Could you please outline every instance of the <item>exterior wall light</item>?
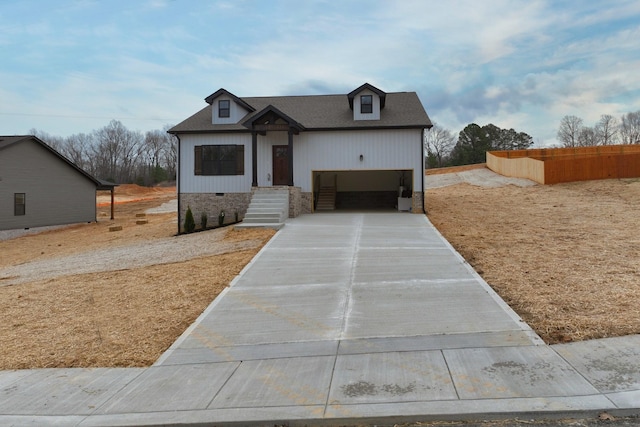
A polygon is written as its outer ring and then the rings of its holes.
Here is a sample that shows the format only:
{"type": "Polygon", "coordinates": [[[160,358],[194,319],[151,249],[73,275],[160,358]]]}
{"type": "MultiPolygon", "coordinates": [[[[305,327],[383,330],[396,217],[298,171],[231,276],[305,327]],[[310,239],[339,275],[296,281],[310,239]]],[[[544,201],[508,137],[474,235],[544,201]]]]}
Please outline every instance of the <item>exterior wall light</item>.
{"type": "Polygon", "coordinates": [[[362,154],[360,154],[359,159],[361,162],[363,161],[364,157],[362,154]]]}

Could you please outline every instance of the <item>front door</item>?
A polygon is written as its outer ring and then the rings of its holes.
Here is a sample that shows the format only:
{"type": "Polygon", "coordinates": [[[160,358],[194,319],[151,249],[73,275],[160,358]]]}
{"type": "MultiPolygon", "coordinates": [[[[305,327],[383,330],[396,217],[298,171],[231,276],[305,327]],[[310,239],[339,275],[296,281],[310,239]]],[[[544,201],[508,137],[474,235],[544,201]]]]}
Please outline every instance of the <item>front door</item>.
{"type": "Polygon", "coordinates": [[[273,185],[289,185],[289,160],[288,145],[274,145],[272,148],[273,157],[272,155],[273,169],[273,185]]]}

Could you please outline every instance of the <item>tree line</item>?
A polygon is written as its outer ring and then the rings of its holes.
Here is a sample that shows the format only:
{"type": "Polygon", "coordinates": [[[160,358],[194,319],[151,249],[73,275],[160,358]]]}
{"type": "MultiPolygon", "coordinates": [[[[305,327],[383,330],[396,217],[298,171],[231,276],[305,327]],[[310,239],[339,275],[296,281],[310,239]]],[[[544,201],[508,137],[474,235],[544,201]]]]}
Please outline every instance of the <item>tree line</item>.
{"type": "MultiPolygon", "coordinates": [[[[492,124],[481,126],[471,122],[458,135],[457,140],[452,132],[436,124],[424,135],[424,148],[426,155],[426,168],[432,168],[454,166],[486,162],[486,151],[503,150],[516,150],[530,148],[533,144],[533,139],[528,134],[511,129],[502,129],[492,124]]],[[[610,115],[602,115],[599,121],[592,127],[585,126],[583,120],[577,116],[569,115],[562,118],[557,134],[557,140],[562,147],[577,147],[622,144],[640,144],[640,111],[625,113],[618,119],[610,115]]]]}
{"type": "Polygon", "coordinates": [[[502,129],[492,124],[481,126],[471,122],[458,135],[457,141],[450,131],[436,124],[424,134],[424,146],[426,154],[426,168],[432,168],[464,165],[486,162],[486,151],[526,149],[533,145],[533,138],[528,134],[511,129],[502,129]]]}
{"type": "Polygon", "coordinates": [[[563,117],[561,121],[557,134],[557,138],[563,147],[579,147],[605,145],[626,144],[640,144],[640,109],[639,111],[626,113],[619,119],[609,115],[602,115],[599,121],[593,127],[585,126],[583,120],[577,116],[569,115],[563,117]]]}
{"type": "Polygon", "coordinates": [[[165,132],[172,126],[167,125],[161,130],[151,130],[144,133],[127,129],[120,121],[112,120],[107,125],[88,134],[80,133],[65,137],[54,136],[36,129],[31,129],[30,134],[34,135],[63,155],[82,169],[97,178],[119,184],[132,183],[149,186],[165,181],[172,181],[176,180],[177,154],[177,138],[165,132]]]}

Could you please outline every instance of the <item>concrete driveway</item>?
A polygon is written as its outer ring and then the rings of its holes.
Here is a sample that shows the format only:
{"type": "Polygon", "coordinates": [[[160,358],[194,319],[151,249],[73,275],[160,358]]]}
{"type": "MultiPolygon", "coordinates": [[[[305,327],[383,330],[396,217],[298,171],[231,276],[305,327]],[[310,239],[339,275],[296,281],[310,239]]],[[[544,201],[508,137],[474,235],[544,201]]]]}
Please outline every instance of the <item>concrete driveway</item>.
{"type": "Polygon", "coordinates": [[[301,216],[288,222],[244,270],[152,368],[144,369],[74,369],[9,372],[0,375],[0,422],[35,422],[62,425],[136,425],[216,423],[267,424],[361,423],[456,418],[514,417],[518,416],[583,415],[605,410],[631,413],[640,405],[640,340],[637,336],[616,340],[599,340],[600,352],[592,352],[595,343],[548,347],[490,288],[450,246],[423,215],[404,213],[334,213],[301,216]]]}

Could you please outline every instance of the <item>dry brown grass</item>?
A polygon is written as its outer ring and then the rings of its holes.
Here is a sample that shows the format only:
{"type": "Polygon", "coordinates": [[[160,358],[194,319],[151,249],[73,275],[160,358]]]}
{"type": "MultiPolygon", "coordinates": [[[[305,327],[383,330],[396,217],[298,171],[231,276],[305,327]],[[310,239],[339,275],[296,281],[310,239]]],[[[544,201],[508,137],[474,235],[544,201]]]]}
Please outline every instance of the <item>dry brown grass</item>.
{"type": "MultiPolygon", "coordinates": [[[[53,279],[0,287],[0,369],[13,369],[59,367],[84,367],[149,366],[167,349],[255,255],[262,245],[273,236],[274,231],[260,229],[236,231],[229,227],[227,232],[211,231],[206,233],[218,233],[221,245],[230,242],[246,242],[249,247],[235,252],[203,257],[181,262],[97,273],[69,275],[53,279]]],[[[21,264],[33,259],[49,258],[90,250],[170,237],[177,233],[176,214],[148,215],[149,224],[135,225],[136,214],[176,196],[169,191],[163,192],[153,191],[155,199],[117,205],[115,220],[101,219],[96,224],[82,224],[62,229],[0,242],[0,267],[21,264]],[[123,231],[109,233],[109,226],[123,225],[123,231]]],[[[125,193],[120,200],[130,196],[125,193]]],[[[102,213],[110,207],[103,207],[102,213]]]]}
{"type": "Polygon", "coordinates": [[[426,191],[426,201],[429,218],[441,232],[515,311],[548,343],[555,343],[640,333],[640,197],[640,179],[622,179],[571,183],[548,186],[484,188],[463,184],[426,191]]]}
{"type": "MultiPolygon", "coordinates": [[[[514,309],[549,343],[640,333],[640,180],[606,180],[550,186],[483,188],[463,184],[427,191],[426,200],[430,219],[446,237],[514,309]]],[[[258,242],[248,249],[181,262],[126,270],[74,275],[0,288],[0,369],[107,366],[149,366],[160,356],[228,284],[273,234],[271,230],[230,231],[220,235],[221,242],[258,242]]],[[[149,223],[141,226],[135,224],[135,215],[174,197],[174,190],[154,191],[151,197],[140,188],[116,189],[117,201],[135,199],[139,201],[116,205],[116,220],[108,220],[108,206],[100,208],[98,224],[83,224],[0,243],[0,267],[96,249],[173,236],[177,230],[175,214],[148,215],[149,223]],[[108,232],[111,225],[121,225],[124,231],[108,232]]]]}

